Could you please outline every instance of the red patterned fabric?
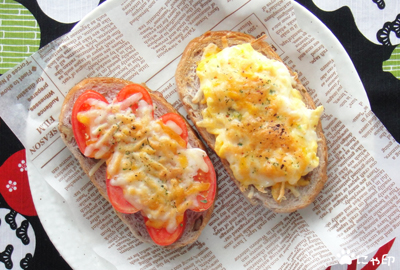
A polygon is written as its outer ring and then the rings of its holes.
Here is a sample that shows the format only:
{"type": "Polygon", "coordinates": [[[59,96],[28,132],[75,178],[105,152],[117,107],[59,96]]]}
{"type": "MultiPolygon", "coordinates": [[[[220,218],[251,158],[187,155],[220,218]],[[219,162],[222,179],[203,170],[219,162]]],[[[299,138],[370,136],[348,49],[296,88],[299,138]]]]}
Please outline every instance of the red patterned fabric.
{"type": "Polygon", "coordinates": [[[23,215],[30,216],[37,216],[30,190],[27,172],[26,159],[25,154],[25,150],[20,150],[12,155],[4,162],[0,168],[0,192],[3,197],[10,207],[19,213],[23,215]]]}
{"type": "Polygon", "coordinates": [[[378,268],[382,263],[383,265],[382,261],[388,254],[392,246],[395,239],[393,239],[379,249],[372,259],[370,260],[366,266],[361,269],[364,270],[373,270],[378,269],[378,268]]]}

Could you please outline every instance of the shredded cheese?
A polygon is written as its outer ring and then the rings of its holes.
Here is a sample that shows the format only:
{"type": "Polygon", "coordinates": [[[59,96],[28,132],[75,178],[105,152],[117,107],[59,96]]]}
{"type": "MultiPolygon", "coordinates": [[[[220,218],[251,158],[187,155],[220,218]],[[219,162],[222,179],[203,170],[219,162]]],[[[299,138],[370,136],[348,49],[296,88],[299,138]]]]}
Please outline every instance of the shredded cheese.
{"type": "MultiPolygon", "coordinates": [[[[210,188],[210,184],[194,181],[194,177],[199,171],[208,172],[208,167],[204,160],[206,154],[203,150],[196,148],[187,148],[183,139],[179,135],[183,132],[172,120],[165,124],[160,120],[153,119],[152,112],[152,106],[143,101],[139,101],[137,110],[134,114],[129,106],[138,101],[141,95],[136,94],[121,102],[114,101],[111,105],[95,99],[87,101],[93,108],[78,114],[78,120],[90,126],[90,132],[85,154],[94,154],[98,158],[107,159],[107,176],[111,181],[111,185],[122,187],[125,199],[148,218],[147,225],[156,228],[165,228],[170,232],[175,231],[178,225],[182,220],[185,211],[198,206],[197,196],[210,188]]],[[[101,164],[100,161],[92,170],[96,170],[101,164]]]]}
{"type": "Polygon", "coordinates": [[[93,176],[100,167],[104,164],[105,160],[101,160],[97,162],[90,170],[88,174],[89,176],[93,176]]]}
{"type": "Polygon", "coordinates": [[[262,192],[267,192],[267,188],[271,187],[273,195],[276,201],[280,202],[285,199],[284,189],[290,186],[289,190],[293,190],[301,178],[318,166],[316,126],[323,111],[322,105],[314,110],[308,109],[302,100],[301,94],[294,88],[296,81],[283,63],[268,58],[254,50],[250,44],[245,44],[229,47],[221,50],[211,43],[204,51],[203,58],[198,64],[197,73],[200,80],[200,89],[193,101],[206,103],[207,107],[202,112],[203,119],[196,124],[200,127],[206,128],[209,133],[216,135],[215,151],[222,158],[227,159],[235,177],[245,190],[252,185],[262,192]]]}

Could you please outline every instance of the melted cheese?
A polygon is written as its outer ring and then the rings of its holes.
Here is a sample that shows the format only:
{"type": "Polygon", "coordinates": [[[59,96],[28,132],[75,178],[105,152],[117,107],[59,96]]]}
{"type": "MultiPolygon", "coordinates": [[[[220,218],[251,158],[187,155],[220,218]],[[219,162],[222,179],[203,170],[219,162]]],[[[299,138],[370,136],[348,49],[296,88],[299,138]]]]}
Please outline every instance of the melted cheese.
{"type": "Polygon", "coordinates": [[[93,99],[88,101],[92,106],[91,110],[78,113],[78,120],[90,126],[89,143],[84,154],[89,155],[95,152],[96,158],[107,158],[107,176],[111,181],[112,185],[122,187],[125,199],[142,212],[148,218],[147,225],[157,228],[166,228],[170,232],[174,232],[181,220],[186,210],[198,206],[197,197],[201,191],[205,191],[209,189],[210,184],[198,182],[193,180],[198,171],[208,172],[208,167],[204,160],[205,152],[197,148],[186,148],[186,144],[179,135],[183,132],[174,122],[168,121],[165,125],[159,120],[154,120],[152,116],[152,107],[143,101],[139,101],[139,106],[134,115],[128,105],[140,100],[141,94],[136,94],[121,102],[114,102],[109,104],[93,99]]]}
{"type": "Polygon", "coordinates": [[[209,133],[216,135],[215,151],[222,158],[227,159],[235,177],[245,190],[252,184],[261,192],[266,192],[266,188],[275,185],[274,192],[278,192],[279,201],[283,199],[282,190],[286,187],[290,189],[296,185],[301,178],[318,166],[316,126],[323,111],[322,105],[314,111],[306,107],[298,90],[294,89],[296,82],[284,64],[279,61],[269,59],[263,55],[254,50],[250,44],[243,44],[219,50],[212,44],[205,49],[202,61],[198,62],[197,73],[200,80],[200,91],[196,95],[193,102],[202,102],[208,105],[202,112],[203,119],[197,123],[199,127],[205,127],[209,133]]]}

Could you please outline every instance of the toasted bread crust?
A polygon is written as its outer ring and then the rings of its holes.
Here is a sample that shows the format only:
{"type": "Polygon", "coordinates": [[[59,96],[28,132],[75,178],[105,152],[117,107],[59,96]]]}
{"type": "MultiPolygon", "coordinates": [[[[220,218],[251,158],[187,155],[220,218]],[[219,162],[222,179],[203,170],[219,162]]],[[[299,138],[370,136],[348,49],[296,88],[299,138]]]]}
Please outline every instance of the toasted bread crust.
{"type": "MultiPolygon", "coordinates": [[[[279,56],[271,47],[268,43],[243,33],[228,31],[219,31],[217,32],[207,32],[201,36],[194,39],[189,43],[184,51],[176,72],[175,76],[178,92],[190,119],[193,121],[200,134],[212,150],[215,146],[215,136],[207,132],[205,128],[198,127],[196,123],[202,119],[201,111],[206,107],[206,104],[195,104],[191,101],[200,87],[200,83],[196,73],[197,64],[201,59],[204,49],[208,44],[213,43],[222,49],[226,47],[232,46],[244,43],[251,43],[253,48],[267,57],[273,59],[283,62],[279,56]]],[[[253,185],[245,190],[235,178],[227,160],[221,159],[224,167],[232,179],[250,203],[254,205],[259,204],[276,212],[292,212],[305,207],[312,202],[322,189],[327,179],[326,171],[327,169],[327,146],[320,121],[316,130],[318,138],[318,148],[317,155],[320,161],[319,166],[307,175],[311,183],[307,186],[297,188],[301,195],[297,198],[291,193],[285,194],[286,199],[279,203],[274,200],[270,192],[264,193],[258,191],[253,185]]],[[[289,71],[296,79],[297,84],[296,88],[301,93],[304,102],[308,108],[315,109],[315,104],[305,88],[298,79],[296,74],[288,67],[289,71]]]]}
{"type": "MultiPolygon", "coordinates": [[[[73,135],[71,117],[72,109],[77,98],[85,91],[91,89],[104,95],[110,103],[116,95],[123,87],[133,82],[115,78],[90,78],[82,81],[72,88],[67,95],[63,104],[59,119],[59,129],[63,140],[71,152],[78,160],[81,166],[87,175],[93,166],[97,164],[98,160],[85,157],[80,151],[73,135]]],[[[189,210],[186,213],[186,226],[183,234],[180,239],[165,248],[178,248],[192,243],[197,240],[210,218],[214,207],[214,205],[207,210],[202,212],[196,212],[189,210]]],[[[154,243],[146,230],[143,218],[140,212],[133,214],[124,214],[116,212],[120,218],[129,228],[135,237],[144,242],[154,243]]],[[[153,92],[146,87],[148,90],[156,108],[155,113],[156,118],[166,113],[171,112],[178,113],[173,106],[166,101],[159,92],[153,92]]],[[[89,176],[90,180],[97,188],[103,197],[109,201],[106,186],[106,166],[104,163],[95,173],[93,176],[89,176]]],[[[189,140],[190,145],[206,150],[204,145],[197,137],[191,126],[187,123],[189,140]]]]}

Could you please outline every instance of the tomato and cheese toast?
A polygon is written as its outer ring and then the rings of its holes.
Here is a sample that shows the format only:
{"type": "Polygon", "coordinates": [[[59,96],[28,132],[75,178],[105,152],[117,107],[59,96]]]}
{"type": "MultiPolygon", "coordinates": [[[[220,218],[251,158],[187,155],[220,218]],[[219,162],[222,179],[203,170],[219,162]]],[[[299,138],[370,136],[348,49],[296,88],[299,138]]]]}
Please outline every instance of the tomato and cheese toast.
{"type": "Polygon", "coordinates": [[[322,188],[326,181],[327,151],[325,140],[319,118],[324,110],[322,106],[316,107],[310,96],[293,71],[284,64],[280,58],[267,43],[242,33],[226,31],[208,32],[190,42],[184,52],[176,72],[176,81],[179,94],[189,116],[206,142],[218,155],[235,183],[252,204],[260,204],[277,212],[291,212],[304,207],[311,203],[322,188]]]}
{"type": "Polygon", "coordinates": [[[171,105],[166,102],[158,92],[152,92],[143,86],[115,78],[91,78],[83,81],[71,89],[65,99],[60,117],[59,129],[63,140],[74,155],[99,191],[112,205],[117,214],[127,225],[135,236],[143,241],[174,248],[186,245],[196,240],[211,216],[216,190],[216,175],[212,164],[201,142],[190,127],[171,105]]]}

